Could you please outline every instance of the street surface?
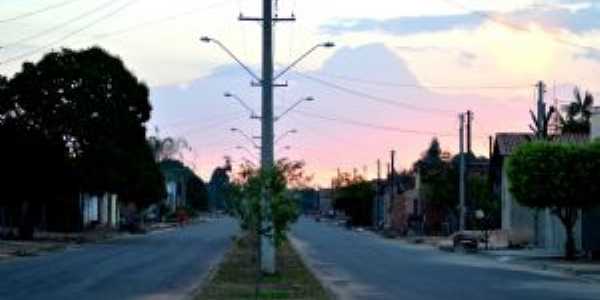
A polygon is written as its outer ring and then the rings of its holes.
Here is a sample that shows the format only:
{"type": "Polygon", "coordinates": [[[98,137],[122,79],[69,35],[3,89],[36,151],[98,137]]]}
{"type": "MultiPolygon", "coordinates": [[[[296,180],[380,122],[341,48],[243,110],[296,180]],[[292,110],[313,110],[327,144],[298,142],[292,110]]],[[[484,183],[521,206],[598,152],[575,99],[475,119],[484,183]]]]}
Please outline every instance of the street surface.
{"type": "Polygon", "coordinates": [[[386,240],[370,232],[351,231],[329,223],[318,223],[309,219],[301,219],[293,228],[292,240],[301,251],[317,274],[323,279],[326,285],[343,299],[396,300],[463,300],[467,299],[504,300],[533,300],[537,299],[550,300],[600,299],[600,284],[592,284],[556,273],[533,270],[529,268],[499,262],[489,258],[475,255],[448,253],[423,245],[414,245],[395,240],[386,240]]]}
{"type": "Polygon", "coordinates": [[[0,263],[0,299],[59,299],[63,300],[74,299],[80,300],[107,299],[182,299],[196,288],[212,266],[228,248],[232,241],[231,237],[237,230],[237,224],[231,219],[222,218],[206,223],[202,223],[181,228],[152,233],[146,235],[120,239],[98,244],[90,244],[60,252],[36,257],[21,258],[0,263]]]}

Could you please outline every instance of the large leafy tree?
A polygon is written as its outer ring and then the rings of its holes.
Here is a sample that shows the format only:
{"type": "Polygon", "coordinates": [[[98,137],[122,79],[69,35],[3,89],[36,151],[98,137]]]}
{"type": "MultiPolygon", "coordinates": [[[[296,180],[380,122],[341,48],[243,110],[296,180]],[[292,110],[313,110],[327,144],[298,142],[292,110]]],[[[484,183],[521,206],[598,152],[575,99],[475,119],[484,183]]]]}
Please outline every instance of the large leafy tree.
{"type": "MultiPolygon", "coordinates": [[[[159,171],[146,160],[153,157],[145,154],[149,151],[146,143],[144,123],[150,119],[151,108],[148,98],[148,88],[135,77],[124,65],[120,59],[97,47],[93,47],[82,51],[64,50],[47,54],[37,63],[25,63],[22,70],[16,74],[9,84],[10,100],[16,104],[17,117],[24,122],[43,131],[49,138],[63,140],[72,158],[76,161],[78,174],[81,179],[78,186],[81,191],[93,193],[111,192],[121,194],[130,193],[129,186],[139,186],[144,180],[140,179],[141,175],[159,171]]],[[[141,202],[147,201],[141,198],[135,200],[141,202]]]]}
{"type": "Polygon", "coordinates": [[[565,246],[567,258],[571,259],[575,257],[574,227],[576,223],[579,210],[591,207],[600,204],[599,198],[600,188],[597,183],[600,178],[600,142],[583,145],[577,145],[540,142],[531,142],[523,145],[517,149],[509,159],[508,175],[511,182],[510,188],[511,192],[519,202],[526,206],[534,208],[549,208],[561,221],[564,226],[567,238],[565,246]]]}
{"type": "Polygon", "coordinates": [[[589,133],[590,129],[590,122],[591,110],[594,104],[594,99],[591,93],[585,92],[583,96],[578,88],[574,88],[574,101],[567,106],[566,117],[561,119],[562,127],[562,131],[568,133],[589,133]]]}
{"type": "Polygon", "coordinates": [[[351,176],[347,173],[343,173],[335,179],[336,185],[334,195],[334,207],[338,210],[344,211],[350,218],[353,225],[362,226],[367,226],[372,224],[372,202],[375,196],[375,188],[372,183],[359,176],[351,176]]]}
{"type": "MultiPolygon", "coordinates": [[[[146,85],[138,80],[124,65],[120,59],[97,47],[79,51],[65,49],[47,54],[37,63],[24,63],[21,70],[8,81],[0,77],[0,127],[12,134],[16,154],[27,153],[30,161],[43,156],[41,167],[44,171],[31,165],[27,172],[46,175],[15,179],[32,190],[50,183],[67,183],[71,201],[77,200],[77,193],[114,193],[143,206],[150,202],[159,200],[164,188],[159,170],[154,162],[151,150],[145,139],[145,124],[150,118],[151,107],[148,98],[149,93],[146,85]],[[75,175],[67,178],[59,174],[75,175]]],[[[47,192],[39,197],[27,197],[21,192],[18,200],[23,204],[22,214],[26,216],[27,198],[39,200],[57,198],[56,192],[47,192]]],[[[15,156],[2,156],[2,160],[10,162],[15,156]]],[[[14,166],[15,170],[5,170],[9,172],[19,172],[20,166],[14,166]]]]}

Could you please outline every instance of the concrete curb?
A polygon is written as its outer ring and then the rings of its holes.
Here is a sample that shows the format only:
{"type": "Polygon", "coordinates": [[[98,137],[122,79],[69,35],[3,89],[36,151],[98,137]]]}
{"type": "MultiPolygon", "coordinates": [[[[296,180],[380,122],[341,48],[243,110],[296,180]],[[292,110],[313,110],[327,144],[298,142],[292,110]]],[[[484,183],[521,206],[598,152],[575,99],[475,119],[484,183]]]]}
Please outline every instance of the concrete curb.
{"type": "Polygon", "coordinates": [[[217,273],[226,255],[230,253],[233,249],[234,243],[239,237],[239,233],[236,233],[232,240],[228,250],[223,252],[216,258],[211,262],[208,271],[204,275],[199,278],[200,283],[196,286],[181,299],[184,300],[193,300],[199,297],[202,293],[202,292],[209,282],[213,280],[217,273]]]}
{"type": "Polygon", "coordinates": [[[326,279],[323,273],[316,268],[314,262],[302,248],[300,241],[291,235],[291,233],[288,233],[288,239],[290,242],[290,244],[299,256],[304,264],[312,275],[319,281],[321,285],[332,300],[349,300],[349,298],[341,294],[333,285],[330,281],[326,279]]]}

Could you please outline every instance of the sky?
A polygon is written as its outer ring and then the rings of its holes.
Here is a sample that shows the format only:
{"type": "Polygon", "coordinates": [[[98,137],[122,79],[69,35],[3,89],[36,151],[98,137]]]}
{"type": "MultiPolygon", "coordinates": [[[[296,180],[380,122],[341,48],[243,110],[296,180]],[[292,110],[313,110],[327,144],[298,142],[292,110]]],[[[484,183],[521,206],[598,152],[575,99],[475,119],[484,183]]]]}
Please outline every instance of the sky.
{"type": "MultiPolygon", "coordinates": [[[[335,49],[318,49],[280,79],[289,87],[275,89],[276,115],[301,99],[312,95],[316,101],[304,102],[275,123],[276,136],[285,135],[275,147],[277,158],[304,159],[308,174],[314,174],[314,185],[326,186],[338,168],[351,172],[355,169],[369,178],[376,176],[376,161],[381,158],[384,171],[391,150],[397,151],[398,169],[409,168],[427,147],[433,137],[438,137],[444,150],[458,152],[458,113],[473,110],[473,147],[477,154],[488,155],[488,136],[507,131],[527,131],[530,123],[529,110],[534,107],[537,95],[534,86],[540,79],[547,84],[546,101],[550,104],[568,102],[576,85],[600,98],[600,0],[432,0],[410,1],[370,0],[278,0],[278,16],[296,15],[297,22],[278,23],[275,28],[275,62],[280,70],[314,45],[327,41],[335,42],[335,49]],[[297,134],[284,134],[295,128],[297,134]]],[[[192,148],[183,154],[183,160],[205,179],[227,154],[237,163],[245,159],[257,161],[258,152],[248,140],[230,128],[239,128],[251,136],[260,135],[260,126],[236,100],[222,97],[225,90],[238,95],[255,111],[260,111],[260,90],[249,85],[251,77],[214,44],[200,43],[199,36],[217,38],[256,73],[260,73],[260,23],[236,21],[239,15],[260,16],[261,0],[0,0],[0,74],[12,76],[24,61],[38,61],[45,52],[66,47],[77,49],[97,45],[122,58],[128,68],[150,86],[153,115],[148,125],[149,133],[185,138],[192,148]]]]}

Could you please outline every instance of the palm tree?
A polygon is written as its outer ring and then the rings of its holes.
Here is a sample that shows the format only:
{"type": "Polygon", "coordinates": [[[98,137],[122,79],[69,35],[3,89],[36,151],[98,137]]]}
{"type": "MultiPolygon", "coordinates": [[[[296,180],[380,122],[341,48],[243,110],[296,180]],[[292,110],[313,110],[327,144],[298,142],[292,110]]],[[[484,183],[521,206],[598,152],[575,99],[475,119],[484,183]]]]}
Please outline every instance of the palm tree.
{"type": "Polygon", "coordinates": [[[593,95],[586,91],[583,98],[578,87],[574,88],[574,96],[575,100],[568,105],[566,112],[566,118],[561,118],[562,130],[565,133],[589,133],[590,129],[590,120],[591,112],[594,102],[593,95]]]}

